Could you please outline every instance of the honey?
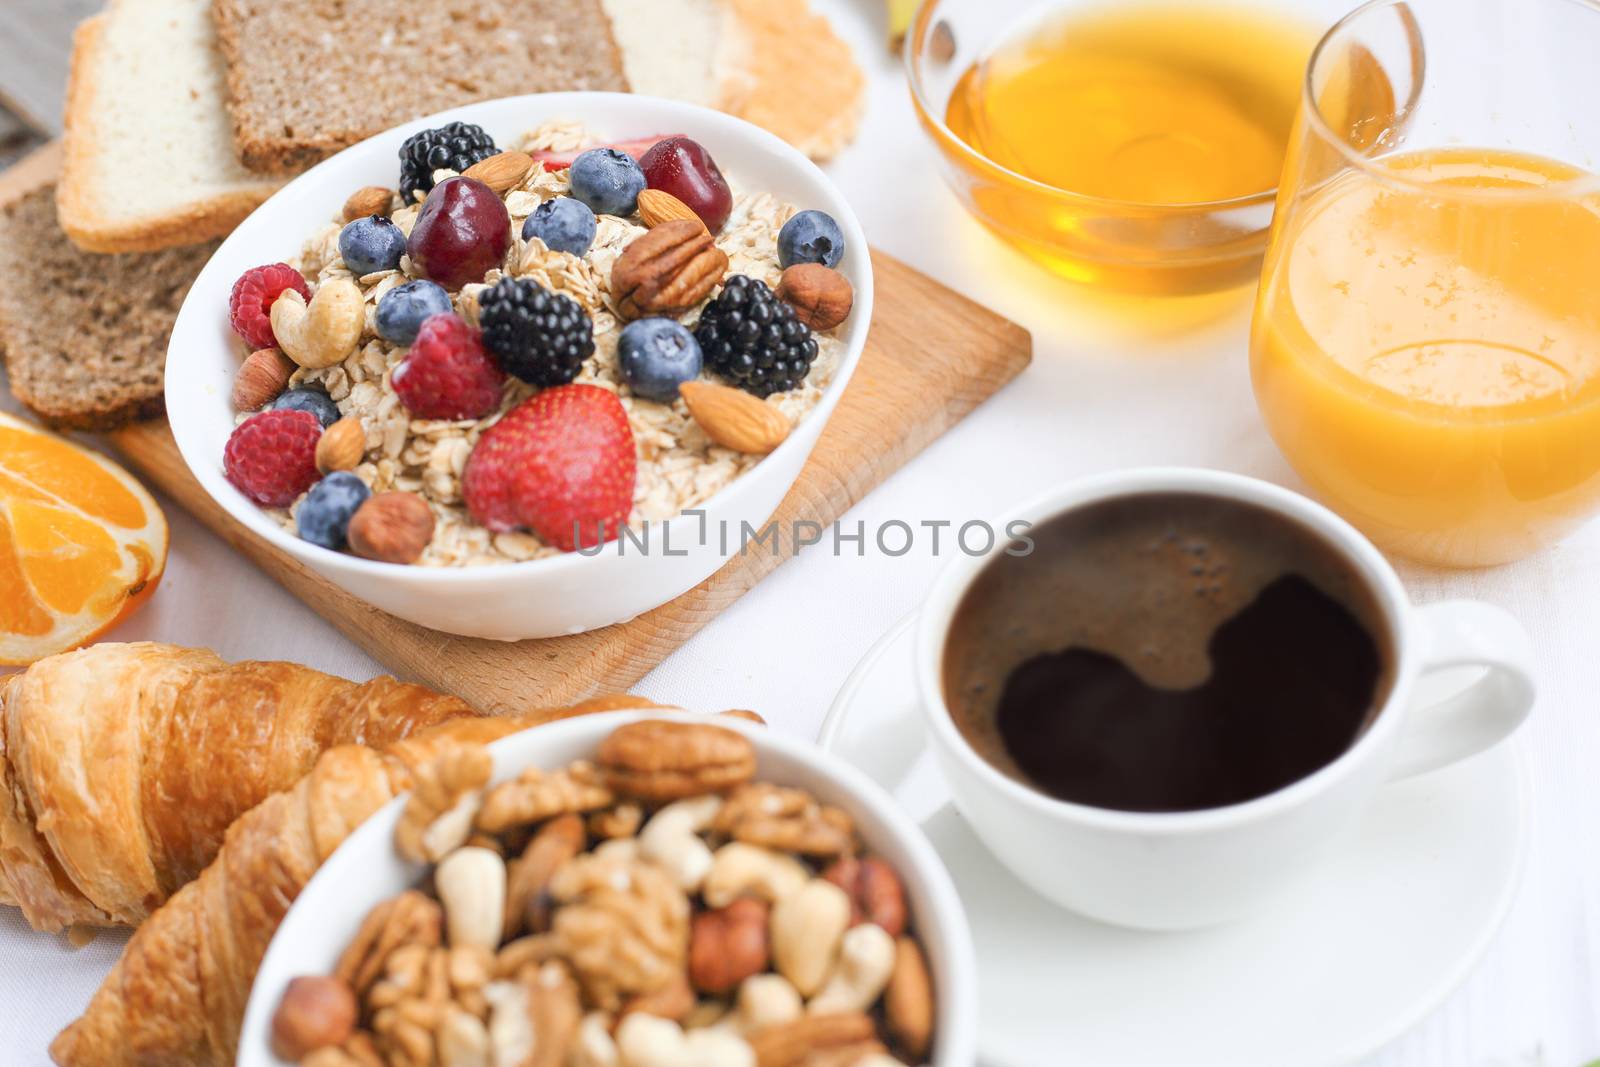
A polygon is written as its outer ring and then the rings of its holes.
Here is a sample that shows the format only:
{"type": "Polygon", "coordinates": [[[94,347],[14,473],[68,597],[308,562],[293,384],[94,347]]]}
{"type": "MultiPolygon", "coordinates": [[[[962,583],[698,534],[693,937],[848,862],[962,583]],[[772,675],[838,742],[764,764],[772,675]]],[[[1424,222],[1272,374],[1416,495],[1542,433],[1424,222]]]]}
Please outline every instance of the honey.
{"type": "Polygon", "coordinates": [[[1159,0],[1128,5],[1045,5],[1045,13],[1003,36],[1001,44],[960,76],[943,115],[949,130],[993,167],[975,166],[969,193],[979,217],[1006,238],[1069,277],[1126,291],[1168,293],[1211,291],[1255,280],[1266,228],[1316,29],[1289,16],[1256,7],[1194,5],[1159,0]],[[1034,194],[1002,183],[995,167],[1050,188],[1034,194]]]}

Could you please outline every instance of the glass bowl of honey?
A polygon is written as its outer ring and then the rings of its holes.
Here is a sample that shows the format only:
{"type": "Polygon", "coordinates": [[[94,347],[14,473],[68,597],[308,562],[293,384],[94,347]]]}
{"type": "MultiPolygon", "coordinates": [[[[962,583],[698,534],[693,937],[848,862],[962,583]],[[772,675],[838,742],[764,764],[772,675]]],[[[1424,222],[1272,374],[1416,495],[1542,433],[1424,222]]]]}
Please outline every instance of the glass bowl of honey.
{"type": "Polygon", "coordinates": [[[1101,289],[1145,295],[1191,295],[1256,283],[1307,62],[1323,27],[1344,11],[1342,0],[1298,0],[1285,4],[1175,0],[925,0],[908,35],[905,55],[915,109],[939,151],[948,183],[976,217],[1004,240],[1067,278],[1101,289]]]}

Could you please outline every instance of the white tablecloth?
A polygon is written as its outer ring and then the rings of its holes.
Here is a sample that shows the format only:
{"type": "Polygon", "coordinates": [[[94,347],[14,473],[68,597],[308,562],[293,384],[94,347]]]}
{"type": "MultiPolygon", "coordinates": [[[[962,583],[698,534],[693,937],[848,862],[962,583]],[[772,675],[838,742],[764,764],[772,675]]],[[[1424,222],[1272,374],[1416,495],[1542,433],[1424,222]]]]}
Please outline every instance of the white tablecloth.
{"type": "MultiPolygon", "coordinates": [[[[845,517],[848,524],[982,518],[1053,483],[1091,472],[1151,463],[1215,466],[1298,485],[1261,428],[1250,394],[1246,363],[1247,296],[1185,309],[1152,304],[1115,317],[1000,244],[966,216],[934,172],[932,153],[917,129],[898,66],[884,57],[879,31],[857,7],[837,19],[873,72],[871,107],[861,138],[830,170],[852,201],[873,243],[1029,327],[1037,342],[1034,367],[845,517]]],[[[1600,523],[1565,544],[1519,565],[1477,573],[1403,572],[1418,600],[1469,595],[1500,604],[1522,618],[1535,635],[1544,690],[1524,736],[1534,780],[1533,838],[1526,877],[1511,917],[1476,974],[1421,1026],[1358,1067],[1575,1067],[1600,1054],[1600,614],[1600,523]]],[[[869,544],[864,556],[835,557],[818,548],[785,565],[644,680],[638,689],[651,698],[705,708],[759,708],[779,731],[812,736],[842,680],[882,631],[916,606],[940,564],[923,537],[909,554],[891,559],[869,544]]],[[[146,609],[111,636],[211,646],[228,658],[289,659],[357,679],[381,672],[377,663],[171,505],[173,540],[166,581],[146,609]]],[[[0,909],[0,1063],[43,1065],[48,1038],[79,1012],[121,943],[109,937],[75,953],[57,939],[33,935],[10,909],[0,909]]]]}

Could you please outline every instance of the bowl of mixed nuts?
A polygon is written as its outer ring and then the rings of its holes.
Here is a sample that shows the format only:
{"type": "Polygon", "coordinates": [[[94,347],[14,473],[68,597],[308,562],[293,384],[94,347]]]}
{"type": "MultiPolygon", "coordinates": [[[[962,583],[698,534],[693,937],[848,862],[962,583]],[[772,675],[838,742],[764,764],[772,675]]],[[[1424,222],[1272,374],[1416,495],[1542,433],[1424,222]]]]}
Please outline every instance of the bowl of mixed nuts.
{"type": "Polygon", "coordinates": [[[256,977],[240,1041],[240,1067],[843,1067],[966,1067],[975,1061],[976,1003],[972,939],[952,883],[920,830],[864,774],[809,744],[777,736],[745,718],[656,711],[610,712],[538,727],[491,745],[452,748],[417,770],[412,790],[373,816],[319,870],[281,924],[256,977]]]}
{"type": "Polygon", "coordinates": [[[184,461],[211,496],[245,527],[359,598],[414,623],[462,635],[514,640],[579,632],[630,619],[691,589],[739,551],[773,552],[771,517],[803,466],[862,355],[872,311],[872,268],[865,237],[842,195],[808,159],[763,130],[707,108],[625,94],[555,93],[484,102],[422,119],[347,149],[285,186],[227,239],[191,287],[169,343],[166,406],[184,461]]]}

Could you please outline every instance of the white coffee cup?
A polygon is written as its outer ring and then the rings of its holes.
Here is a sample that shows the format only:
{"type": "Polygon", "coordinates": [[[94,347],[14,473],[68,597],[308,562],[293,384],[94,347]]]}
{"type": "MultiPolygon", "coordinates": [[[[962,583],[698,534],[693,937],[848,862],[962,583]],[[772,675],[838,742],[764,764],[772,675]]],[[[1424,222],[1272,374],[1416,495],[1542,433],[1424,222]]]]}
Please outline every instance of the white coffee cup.
{"type": "Polygon", "coordinates": [[[944,698],[942,661],[952,617],[975,576],[1008,545],[1002,542],[986,555],[960,558],[939,576],[919,617],[916,646],[918,685],[933,745],[959,810],[998,859],[1041,895],[1063,906],[1108,923],[1150,930],[1193,929],[1229,922],[1256,912],[1314,871],[1317,859],[1387,782],[1440,768],[1491,747],[1512,733],[1526,718],[1535,697],[1530,639],[1518,622],[1499,608],[1469,600],[1414,607],[1389,563],[1360,533],[1328,510],[1291,491],[1247,477],[1200,469],[1154,468],[1097,476],[1061,487],[1004,516],[1036,525],[1096,501],[1152,493],[1196,493],[1243,502],[1277,513],[1314,530],[1364,577],[1392,635],[1393,681],[1384,704],[1358,741],[1331,764],[1273,793],[1244,803],[1191,812],[1145,813],[1103,809],[1056,799],[1002,772],[974,750],[952,720],[944,698]],[[1439,704],[1415,707],[1413,685],[1422,674],[1460,667],[1486,667],[1480,679],[1439,704]]]}

